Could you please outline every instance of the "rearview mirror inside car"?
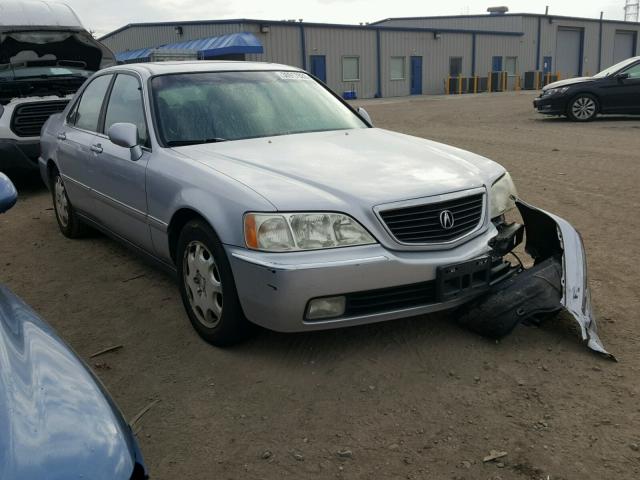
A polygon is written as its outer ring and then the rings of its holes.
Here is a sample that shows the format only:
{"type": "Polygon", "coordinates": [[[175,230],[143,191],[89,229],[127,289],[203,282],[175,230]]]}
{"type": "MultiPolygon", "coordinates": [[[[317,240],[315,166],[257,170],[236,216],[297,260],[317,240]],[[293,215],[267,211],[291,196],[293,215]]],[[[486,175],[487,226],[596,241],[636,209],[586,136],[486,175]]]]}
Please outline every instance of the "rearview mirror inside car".
{"type": "Polygon", "coordinates": [[[131,123],[114,123],[108,130],[108,136],[111,142],[114,144],[131,150],[131,160],[136,161],[142,156],[142,150],[139,144],[138,130],[137,126],[131,123]]]}
{"type": "Polygon", "coordinates": [[[17,192],[15,187],[9,178],[4,174],[0,172],[0,213],[4,213],[10,209],[14,206],[17,200],[17,192]]]}
{"type": "Polygon", "coordinates": [[[360,116],[364,118],[372,127],[373,125],[373,123],[368,113],[364,108],[360,107],[357,110],[360,116]]]}

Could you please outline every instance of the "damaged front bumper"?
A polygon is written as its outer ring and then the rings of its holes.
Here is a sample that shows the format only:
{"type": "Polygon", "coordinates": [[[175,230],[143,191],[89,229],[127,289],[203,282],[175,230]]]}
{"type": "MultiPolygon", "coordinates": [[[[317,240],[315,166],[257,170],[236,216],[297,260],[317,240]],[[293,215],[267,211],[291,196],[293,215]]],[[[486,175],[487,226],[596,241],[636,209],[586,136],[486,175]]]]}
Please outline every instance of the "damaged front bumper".
{"type": "MultiPolygon", "coordinates": [[[[569,312],[579,324],[583,341],[594,351],[614,359],[605,349],[598,335],[588,288],[586,258],[581,236],[566,220],[518,200],[516,205],[522,217],[526,234],[525,250],[534,259],[534,264],[530,269],[516,268],[513,276],[493,286],[490,291],[459,310],[458,323],[480,334],[494,338],[504,337],[520,322],[539,322],[544,318],[563,309],[569,312]]],[[[522,239],[513,234],[501,234],[506,231],[517,232],[518,223],[501,227],[501,233],[494,242],[494,249],[502,255],[512,252],[522,239]]]]}
{"type": "Polygon", "coordinates": [[[507,334],[521,321],[533,321],[564,308],[579,322],[583,338],[592,350],[609,356],[598,337],[590,302],[583,245],[578,232],[565,220],[517,200],[524,224],[491,224],[479,235],[453,249],[409,252],[389,250],[380,244],[346,248],[282,254],[254,251],[229,245],[225,246],[234,276],[240,302],[245,316],[251,321],[266,328],[282,332],[298,332],[360,325],[456,309],[458,321],[481,334],[498,338],[507,334]],[[311,302],[327,298],[344,301],[342,313],[321,319],[308,317],[311,302]],[[513,266],[503,258],[521,242],[526,231],[526,251],[534,258],[534,266],[528,269],[513,266]]]}
{"type": "Polygon", "coordinates": [[[561,284],[562,288],[561,304],[574,318],[580,326],[582,339],[591,350],[615,359],[604,347],[598,335],[596,322],[591,303],[590,291],[588,286],[586,257],[582,238],[572,225],[562,218],[527,204],[521,201],[516,202],[525,224],[527,238],[526,243],[526,250],[534,259],[537,264],[551,258],[561,258],[562,272],[561,284]]]}

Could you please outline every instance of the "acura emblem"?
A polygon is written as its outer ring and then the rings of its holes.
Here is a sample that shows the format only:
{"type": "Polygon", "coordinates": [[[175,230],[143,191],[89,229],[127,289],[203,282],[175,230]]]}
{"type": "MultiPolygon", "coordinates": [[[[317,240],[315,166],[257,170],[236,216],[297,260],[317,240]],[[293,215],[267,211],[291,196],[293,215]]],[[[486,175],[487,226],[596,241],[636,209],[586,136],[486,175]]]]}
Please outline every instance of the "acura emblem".
{"type": "Polygon", "coordinates": [[[446,230],[447,230],[451,229],[454,225],[454,217],[452,212],[448,210],[443,210],[440,214],[440,222],[442,227],[446,230]]]}

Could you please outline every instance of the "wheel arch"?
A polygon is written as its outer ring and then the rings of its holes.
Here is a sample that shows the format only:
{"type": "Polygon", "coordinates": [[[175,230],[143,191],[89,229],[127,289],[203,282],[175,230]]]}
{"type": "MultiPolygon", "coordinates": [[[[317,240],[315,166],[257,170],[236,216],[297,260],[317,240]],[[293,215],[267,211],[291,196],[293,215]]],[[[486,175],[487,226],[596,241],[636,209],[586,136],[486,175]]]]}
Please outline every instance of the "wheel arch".
{"type": "Polygon", "coordinates": [[[200,220],[206,223],[214,232],[218,236],[217,232],[214,226],[204,215],[195,209],[190,207],[182,207],[175,212],[172,217],[167,228],[167,233],[169,252],[175,265],[177,259],[176,254],[176,250],[180,233],[187,223],[193,220],[200,220]]]}
{"type": "Polygon", "coordinates": [[[571,95],[567,103],[567,112],[570,108],[576,98],[580,96],[586,95],[594,98],[596,102],[597,108],[596,113],[602,113],[602,103],[600,95],[598,93],[588,90],[581,90],[571,95]]]}

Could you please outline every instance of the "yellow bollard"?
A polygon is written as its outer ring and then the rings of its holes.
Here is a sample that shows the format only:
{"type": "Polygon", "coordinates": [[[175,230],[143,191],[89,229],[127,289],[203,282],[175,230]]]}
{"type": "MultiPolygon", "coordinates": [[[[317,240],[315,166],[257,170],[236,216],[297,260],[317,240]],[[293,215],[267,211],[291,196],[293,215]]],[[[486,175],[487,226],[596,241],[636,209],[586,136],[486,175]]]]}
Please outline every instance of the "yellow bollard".
{"type": "Polygon", "coordinates": [[[458,79],[458,94],[462,94],[462,74],[459,74],[458,79]]]}
{"type": "Polygon", "coordinates": [[[451,77],[447,77],[447,78],[445,81],[445,94],[448,95],[449,95],[450,91],[450,83],[451,77]]]}
{"type": "Polygon", "coordinates": [[[489,93],[493,92],[492,91],[492,76],[491,72],[489,72],[488,77],[487,88],[489,93]]]}
{"type": "Polygon", "coordinates": [[[478,93],[477,92],[478,81],[478,77],[476,76],[474,76],[474,94],[478,93]]]}

